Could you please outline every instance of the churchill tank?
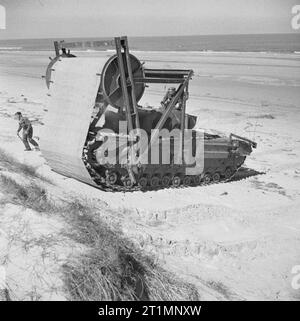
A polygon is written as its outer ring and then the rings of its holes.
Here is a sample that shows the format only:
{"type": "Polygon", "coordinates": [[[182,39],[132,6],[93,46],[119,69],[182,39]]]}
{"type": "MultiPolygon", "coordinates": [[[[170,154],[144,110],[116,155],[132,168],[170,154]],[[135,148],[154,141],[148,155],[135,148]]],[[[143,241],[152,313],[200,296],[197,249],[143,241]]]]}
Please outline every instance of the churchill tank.
{"type": "Polygon", "coordinates": [[[116,52],[111,55],[77,57],[68,50],[65,42],[55,42],[56,55],[50,62],[47,68],[45,77],[48,90],[47,99],[47,113],[40,141],[42,153],[52,169],[61,174],[105,190],[127,191],[140,189],[144,190],[162,188],[208,184],[231,180],[256,146],[255,142],[235,134],[226,135],[206,132],[196,127],[197,117],[186,112],[189,95],[189,83],[193,76],[193,69],[149,69],[135,56],[130,53],[127,37],[116,37],[114,40],[116,52]],[[150,83],[168,87],[158,106],[142,106],[140,102],[150,83]]]}

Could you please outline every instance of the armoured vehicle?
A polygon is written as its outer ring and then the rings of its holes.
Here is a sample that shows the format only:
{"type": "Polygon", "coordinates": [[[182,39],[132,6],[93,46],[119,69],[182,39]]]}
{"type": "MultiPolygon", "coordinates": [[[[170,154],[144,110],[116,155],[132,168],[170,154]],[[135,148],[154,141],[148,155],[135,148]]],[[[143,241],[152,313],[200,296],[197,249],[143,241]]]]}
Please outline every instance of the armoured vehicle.
{"type": "Polygon", "coordinates": [[[193,70],[163,69],[147,69],[129,50],[127,37],[115,37],[116,53],[109,57],[96,57],[92,55],[79,58],[67,51],[65,42],[55,42],[56,57],[50,60],[45,76],[48,89],[48,111],[45,121],[45,127],[41,141],[41,150],[52,169],[66,176],[74,178],[99,188],[110,190],[126,190],[147,189],[197,185],[230,180],[242,165],[257,143],[234,134],[228,136],[207,133],[195,128],[197,117],[186,113],[187,101],[189,97],[189,83],[193,75],[193,70]],[[170,85],[159,106],[142,106],[138,104],[146,91],[148,84],[170,85]]]}

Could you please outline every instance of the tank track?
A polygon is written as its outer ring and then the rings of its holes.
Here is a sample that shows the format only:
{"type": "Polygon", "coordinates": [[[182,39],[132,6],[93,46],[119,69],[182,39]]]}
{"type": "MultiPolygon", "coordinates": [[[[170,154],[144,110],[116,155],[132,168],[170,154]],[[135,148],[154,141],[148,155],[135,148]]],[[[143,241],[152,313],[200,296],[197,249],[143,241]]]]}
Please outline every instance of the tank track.
{"type": "Polygon", "coordinates": [[[256,174],[249,174],[246,168],[242,167],[244,161],[240,165],[240,166],[231,171],[230,175],[226,177],[225,173],[222,173],[218,179],[212,179],[214,173],[210,173],[210,179],[207,179],[206,174],[202,174],[197,176],[199,180],[198,182],[193,179],[190,180],[190,183],[184,182],[182,178],[179,184],[170,184],[166,186],[161,184],[161,178],[159,183],[156,187],[151,186],[148,179],[146,186],[139,186],[138,182],[134,185],[130,186],[126,186],[123,180],[123,186],[119,179],[118,182],[113,184],[109,184],[109,178],[107,177],[106,179],[98,174],[87,162],[85,152],[83,155],[83,159],[87,169],[99,189],[109,192],[126,192],[143,191],[143,192],[159,190],[164,189],[179,189],[191,187],[204,186],[227,183],[232,181],[245,179],[256,174]]]}

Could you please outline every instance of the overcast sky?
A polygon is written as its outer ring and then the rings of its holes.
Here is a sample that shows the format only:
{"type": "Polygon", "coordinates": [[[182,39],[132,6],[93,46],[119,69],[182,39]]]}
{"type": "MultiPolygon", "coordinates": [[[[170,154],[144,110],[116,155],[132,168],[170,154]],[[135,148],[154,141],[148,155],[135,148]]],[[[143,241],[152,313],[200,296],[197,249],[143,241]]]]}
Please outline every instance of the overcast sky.
{"type": "Polygon", "coordinates": [[[0,4],[6,8],[6,30],[0,29],[0,39],[23,38],[80,37],[103,37],[119,35],[140,36],[187,35],[216,34],[259,33],[284,33],[293,32],[290,22],[292,17],[291,8],[300,1],[293,0],[166,0],[0,0],[0,4]]]}

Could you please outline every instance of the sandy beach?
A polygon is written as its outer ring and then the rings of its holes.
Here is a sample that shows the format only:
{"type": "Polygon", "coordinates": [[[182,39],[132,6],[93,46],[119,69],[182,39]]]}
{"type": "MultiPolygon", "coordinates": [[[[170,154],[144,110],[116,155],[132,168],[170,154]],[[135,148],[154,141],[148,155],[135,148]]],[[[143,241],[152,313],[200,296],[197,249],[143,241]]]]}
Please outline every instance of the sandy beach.
{"type": "MultiPolygon", "coordinates": [[[[190,88],[187,112],[198,117],[196,127],[236,134],[247,137],[257,142],[257,148],[246,161],[245,166],[254,171],[257,175],[227,183],[176,189],[166,189],[158,191],[122,193],[105,192],[52,172],[39,152],[25,153],[22,143],[16,135],[17,124],[12,115],[19,110],[33,121],[35,137],[39,137],[47,107],[46,102],[47,90],[43,76],[53,51],[2,52],[0,54],[0,147],[21,162],[35,167],[37,173],[54,182],[48,189],[54,198],[77,198],[91,203],[101,211],[102,217],[110,224],[118,226],[144,251],[151,254],[165,268],[196,286],[203,300],[300,300],[299,290],[292,288],[292,267],[300,264],[300,84],[300,54],[284,53],[214,52],[132,52],[150,68],[163,68],[194,69],[194,75],[190,88]]],[[[40,267],[44,264],[39,252],[16,250],[17,244],[11,245],[13,234],[29,239],[34,237],[29,230],[23,235],[18,226],[11,224],[11,216],[16,215],[25,223],[31,226],[45,226],[41,233],[49,226],[53,227],[52,233],[59,235],[62,222],[54,222],[44,217],[40,219],[36,213],[22,215],[24,210],[2,202],[0,206],[0,264],[6,264],[9,285],[20,299],[28,299],[30,290],[35,284],[30,277],[30,270],[35,263],[40,267]],[[19,275],[20,256],[28,263],[28,278],[19,275]]],[[[48,269],[49,275],[55,275],[52,285],[55,290],[49,292],[41,285],[38,291],[43,299],[65,299],[59,274],[54,259],[49,259],[48,269]]],[[[166,89],[151,85],[146,91],[141,101],[142,105],[158,105],[166,89]]],[[[50,250],[64,258],[71,252],[56,245],[50,250]]],[[[112,52],[77,52],[78,55],[101,56],[111,56],[112,52]]],[[[0,200],[6,196],[0,191],[0,200]]],[[[7,169],[0,167],[1,174],[7,169]]]]}

